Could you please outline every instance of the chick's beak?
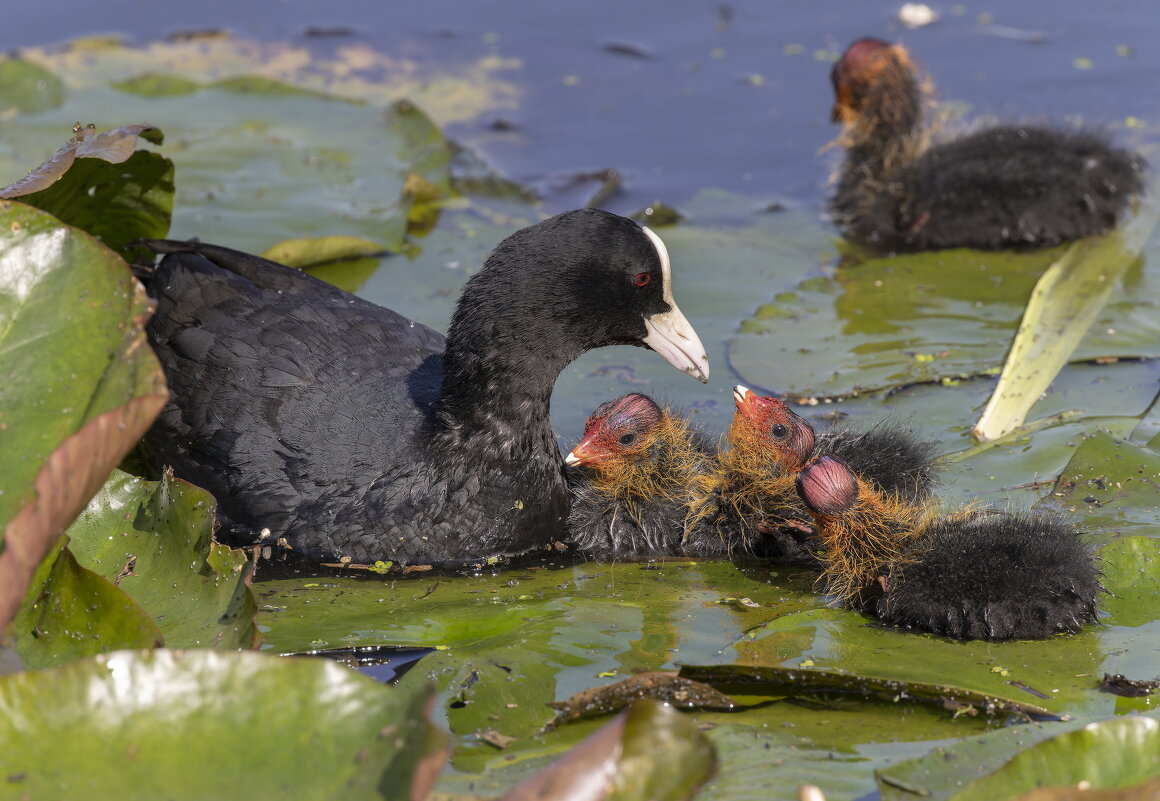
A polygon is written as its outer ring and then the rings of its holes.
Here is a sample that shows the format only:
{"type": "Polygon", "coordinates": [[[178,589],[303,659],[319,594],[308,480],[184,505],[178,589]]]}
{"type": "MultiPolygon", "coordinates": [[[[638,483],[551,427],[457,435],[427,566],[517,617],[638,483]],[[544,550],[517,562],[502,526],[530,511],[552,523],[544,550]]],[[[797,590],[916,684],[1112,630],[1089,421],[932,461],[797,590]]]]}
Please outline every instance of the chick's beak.
{"type": "Polygon", "coordinates": [[[584,437],[565,457],[565,464],[571,467],[591,464],[608,455],[595,443],[597,432],[593,432],[584,437]]]}
{"type": "Polygon", "coordinates": [[[736,385],[733,390],[733,395],[737,411],[746,417],[750,417],[755,410],[756,402],[759,396],[748,388],[742,385],[736,385]]]}

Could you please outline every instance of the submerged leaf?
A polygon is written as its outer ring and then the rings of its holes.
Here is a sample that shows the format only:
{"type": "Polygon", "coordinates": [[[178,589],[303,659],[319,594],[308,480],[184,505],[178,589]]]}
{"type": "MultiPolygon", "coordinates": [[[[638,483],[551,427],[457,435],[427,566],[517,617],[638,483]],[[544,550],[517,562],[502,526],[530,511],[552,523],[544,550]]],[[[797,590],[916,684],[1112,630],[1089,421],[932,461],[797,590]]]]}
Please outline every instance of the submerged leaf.
{"type": "Polygon", "coordinates": [[[832,693],[850,697],[884,700],[892,702],[914,701],[938,704],[958,715],[963,713],[992,715],[1014,713],[1035,717],[1055,717],[1050,710],[1017,699],[982,693],[975,690],[943,684],[883,679],[879,677],[824,670],[767,666],[729,665],[703,666],[683,665],[680,676],[708,684],[731,694],[787,696],[803,696],[832,693]]]}

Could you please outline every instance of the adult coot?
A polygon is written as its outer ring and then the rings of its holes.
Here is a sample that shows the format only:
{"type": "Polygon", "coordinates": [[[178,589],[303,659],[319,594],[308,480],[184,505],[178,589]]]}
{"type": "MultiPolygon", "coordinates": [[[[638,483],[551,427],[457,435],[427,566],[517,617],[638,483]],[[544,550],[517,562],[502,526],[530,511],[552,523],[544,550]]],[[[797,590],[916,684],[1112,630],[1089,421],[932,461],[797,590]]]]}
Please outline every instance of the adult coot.
{"type": "Polygon", "coordinates": [[[466,563],[531,551],[563,536],[570,497],[549,417],[549,400],[558,373],[585,350],[625,343],[651,348],[680,369],[705,382],[709,371],[704,348],[673,300],[669,256],[659,236],[629,220],[601,210],[569,211],[519,231],[501,242],[463,289],[447,336],[290,268],[247,254],[205,244],[152,241],[151,248],[166,255],[146,284],[158,305],[147,332],[167,374],[172,399],[145,440],[152,459],[216,495],[226,539],[235,543],[270,542],[319,558],[423,564],[466,563]]]}
{"type": "Polygon", "coordinates": [[[993,248],[1046,246],[1112,230],[1130,197],[1142,190],[1144,162],[1137,154],[1111,147],[1103,136],[1091,131],[1067,131],[1035,125],[1000,125],[932,145],[923,124],[922,97],[913,64],[904,48],[868,37],[852,43],[831,71],[835,99],[832,118],[844,126],[840,141],[847,151],[829,207],[840,230],[850,239],[887,251],[912,251],[954,247],[993,248]]]}

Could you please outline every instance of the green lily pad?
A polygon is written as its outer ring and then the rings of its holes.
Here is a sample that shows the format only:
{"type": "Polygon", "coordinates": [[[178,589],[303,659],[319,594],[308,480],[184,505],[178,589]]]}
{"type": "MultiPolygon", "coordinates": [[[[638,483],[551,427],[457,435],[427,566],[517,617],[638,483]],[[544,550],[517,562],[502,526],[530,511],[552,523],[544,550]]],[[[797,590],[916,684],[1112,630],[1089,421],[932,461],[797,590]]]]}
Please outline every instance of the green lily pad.
{"type": "Polygon", "coordinates": [[[58,107],[63,103],[65,94],[63,84],[59,77],[50,71],[38,65],[16,58],[2,58],[0,62],[0,112],[38,113],[58,107]]]}
{"type": "Polygon", "coordinates": [[[81,564],[114,583],[154,618],[168,647],[253,648],[259,637],[255,625],[256,603],[249,586],[249,561],[246,553],[212,541],[215,501],[207,491],[166,474],[159,482],[146,481],[117,470],[69,529],[70,549],[81,564]]]}
{"type": "Polygon", "coordinates": [[[243,652],[122,651],[75,662],[63,667],[0,677],[0,768],[9,792],[27,796],[173,800],[234,797],[242,785],[252,796],[330,799],[423,799],[444,760],[445,737],[425,717],[429,688],[411,692],[385,687],[327,660],[278,658],[243,652]]]}
{"type": "Polygon", "coordinates": [[[0,369],[7,378],[0,389],[0,450],[6,455],[0,473],[0,521],[4,526],[4,548],[0,555],[0,629],[5,625],[23,599],[32,571],[115,465],[139,439],[167,398],[160,367],[145,341],[142,326],[148,305],[144,293],[121,259],[86,234],[63,225],[49,215],[19,203],[0,201],[0,369]]]}
{"type": "Polygon", "coordinates": [[[0,190],[0,198],[17,198],[91,234],[118,252],[127,253],[129,243],[136,239],[164,237],[168,231],[173,205],[173,164],[158,153],[135,150],[139,136],[154,142],[161,142],[161,133],[146,123],[119,128],[97,136],[93,126],[75,129],[75,136],[46,162],[19,182],[0,190]]]}
{"type": "Polygon", "coordinates": [[[722,665],[706,666],[684,665],[679,676],[715,687],[726,693],[751,696],[794,697],[815,695],[838,694],[851,698],[885,700],[893,702],[924,702],[939,705],[957,714],[977,714],[998,715],[1014,713],[1031,716],[1042,716],[1052,714],[1045,708],[1014,697],[986,694],[951,685],[877,678],[864,674],[797,667],[722,665]]]}
{"type": "Polygon", "coordinates": [[[928,756],[879,771],[878,780],[884,801],[922,796],[933,800],[954,798],[958,801],[995,801],[1011,798],[1038,787],[1076,784],[1082,781],[1094,788],[1118,788],[1140,784],[1160,775],[1160,765],[1154,757],[1160,750],[1160,711],[1079,726],[1021,728],[938,749],[928,756]],[[1035,743],[1011,756],[1010,748],[1035,743]]]}
{"type": "MultiPolygon", "coordinates": [[[[1026,303],[1041,274],[1060,256],[1060,249],[1027,253],[950,250],[881,259],[839,268],[830,277],[810,278],[772,293],[772,300],[759,306],[728,344],[729,360],[746,383],[773,389],[792,397],[845,397],[921,382],[939,382],[998,372],[1026,303]]],[[[1145,309],[1133,309],[1129,288],[1118,288],[1074,358],[1101,356],[1152,356],[1160,330],[1145,309]]]]}
{"type": "Polygon", "coordinates": [[[1133,536],[1117,539],[1100,550],[1098,555],[1102,582],[1108,590],[1108,596],[1101,599],[1101,607],[1110,614],[1105,623],[1112,625],[1137,627],[1160,618],[1160,537],[1133,536]]]}
{"type": "Polygon", "coordinates": [[[189,95],[203,88],[203,84],[189,79],[183,76],[169,73],[147,73],[111,83],[112,87],[123,92],[149,97],[168,97],[189,95]]]}
{"type": "Polygon", "coordinates": [[[1160,452],[1119,439],[1100,430],[1083,440],[1056,482],[1051,500],[1052,504],[1065,506],[1074,513],[1079,514],[1084,528],[1146,534],[1160,538],[1160,452]]]}
{"type": "Polygon", "coordinates": [[[24,664],[28,669],[37,669],[115,650],[144,648],[163,645],[163,635],[149,615],[113,583],[80,565],[67,546],[68,537],[61,537],[53,553],[41,562],[30,583],[29,596],[11,623],[10,632],[24,664]]]}
{"type": "Polygon", "coordinates": [[[359,237],[337,236],[288,239],[273,246],[261,254],[265,258],[307,271],[312,275],[352,293],[357,292],[379,266],[379,259],[386,254],[386,249],[377,243],[359,237]]]}

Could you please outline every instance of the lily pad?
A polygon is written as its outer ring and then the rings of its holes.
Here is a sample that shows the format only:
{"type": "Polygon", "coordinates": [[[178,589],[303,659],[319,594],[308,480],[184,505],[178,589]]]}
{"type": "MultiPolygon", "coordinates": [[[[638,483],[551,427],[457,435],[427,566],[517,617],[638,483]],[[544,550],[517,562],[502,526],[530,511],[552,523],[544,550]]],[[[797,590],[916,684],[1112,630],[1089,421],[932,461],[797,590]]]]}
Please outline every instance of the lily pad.
{"type": "Polygon", "coordinates": [[[253,648],[259,637],[254,621],[257,606],[249,586],[249,560],[246,553],[212,541],[215,503],[209,492],[167,474],[158,482],[146,481],[116,470],[69,529],[70,547],[80,563],[115,584],[153,617],[162,633],[167,647],[253,648]]]}
{"type": "Polygon", "coordinates": [[[1090,529],[1102,529],[1126,533],[1131,532],[1160,537],[1160,452],[1120,439],[1098,430],[1083,440],[1056,482],[1050,503],[1065,506],[1071,511],[1081,515],[1082,525],[1090,529]]]}
{"type": "Polygon", "coordinates": [[[87,798],[172,799],[229,798],[243,785],[252,796],[333,799],[409,799],[425,797],[444,760],[446,738],[424,717],[430,690],[387,688],[327,660],[279,658],[244,652],[121,651],[45,670],[0,677],[0,768],[10,792],[31,797],[59,797],[62,793],[87,798]]]}
{"type": "Polygon", "coordinates": [[[61,80],[52,72],[38,65],[16,58],[0,58],[0,109],[6,116],[15,113],[33,113],[46,111],[60,106],[64,99],[64,88],[61,80]]]}
{"type": "Polygon", "coordinates": [[[67,547],[67,537],[61,537],[54,551],[42,561],[31,581],[29,596],[12,622],[10,632],[24,664],[28,669],[37,669],[115,650],[143,648],[163,645],[163,636],[151,617],[113,583],[81,566],[67,547]]]}
{"type": "Polygon", "coordinates": [[[307,271],[312,275],[352,293],[357,292],[379,266],[379,258],[386,255],[386,249],[377,243],[359,237],[339,236],[288,239],[273,246],[261,254],[265,258],[307,271]]]}
{"type": "Polygon", "coordinates": [[[1029,731],[1022,728],[939,749],[925,758],[897,765],[878,772],[883,800],[913,798],[916,793],[933,800],[954,798],[958,801],[1009,799],[1040,786],[1085,784],[1095,788],[1117,788],[1140,784],[1160,775],[1160,765],[1154,757],[1160,750],[1160,711],[1079,726],[1069,725],[1062,731],[1046,726],[1029,731]],[[1036,743],[1007,759],[1012,743],[1036,743]]]}
{"type": "Polygon", "coordinates": [[[32,570],[104,480],[109,471],[139,439],[167,398],[159,363],[145,342],[142,325],[148,307],[144,293],[121,259],[87,235],[62,224],[49,215],[19,203],[0,200],[0,369],[7,378],[0,390],[0,450],[6,455],[0,474],[0,523],[5,524],[4,549],[0,556],[0,627],[6,623],[24,596],[32,570]]]}
{"type": "Polygon", "coordinates": [[[1108,590],[1108,596],[1101,599],[1101,607],[1110,614],[1105,622],[1111,625],[1137,627],[1160,618],[1160,537],[1131,536],[1118,539],[1098,551],[1102,582],[1108,590]]]}
{"type": "Polygon", "coordinates": [[[548,768],[517,786],[504,797],[504,801],[532,801],[539,799],[562,801],[581,797],[595,801],[675,801],[692,798],[716,770],[716,755],[713,746],[697,729],[696,724],[667,705],[645,700],[639,701],[548,768]]]}
{"type": "MultiPolygon", "coordinates": [[[[746,384],[769,388],[792,397],[844,397],[889,389],[917,382],[938,382],[998,372],[1028,298],[1041,273],[1060,256],[1060,249],[1027,253],[951,250],[881,259],[838,268],[832,276],[808,279],[775,292],[771,300],[759,306],[728,344],[729,359],[746,384]]],[[[1156,322],[1131,303],[1126,290],[1119,287],[1075,357],[1153,356],[1158,331],[1156,322]]]]}
{"type": "Polygon", "coordinates": [[[49,212],[64,222],[86,231],[117,252],[127,253],[129,243],[136,239],[164,237],[168,231],[173,205],[173,165],[168,159],[154,152],[136,150],[138,138],[145,137],[154,142],[161,142],[161,132],[145,123],[120,128],[98,135],[93,126],[75,129],[73,138],[46,162],[20,181],[0,190],[0,198],[19,198],[23,202],[49,212]]]}
{"type": "Polygon", "coordinates": [[[706,666],[684,665],[679,676],[718,688],[724,692],[755,696],[788,697],[833,694],[895,702],[922,702],[936,704],[955,713],[998,715],[1015,713],[1030,716],[1051,716],[1051,712],[1043,707],[1009,696],[990,695],[950,685],[883,679],[845,672],[821,670],[816,668],[726,665],[706,666]]]}

